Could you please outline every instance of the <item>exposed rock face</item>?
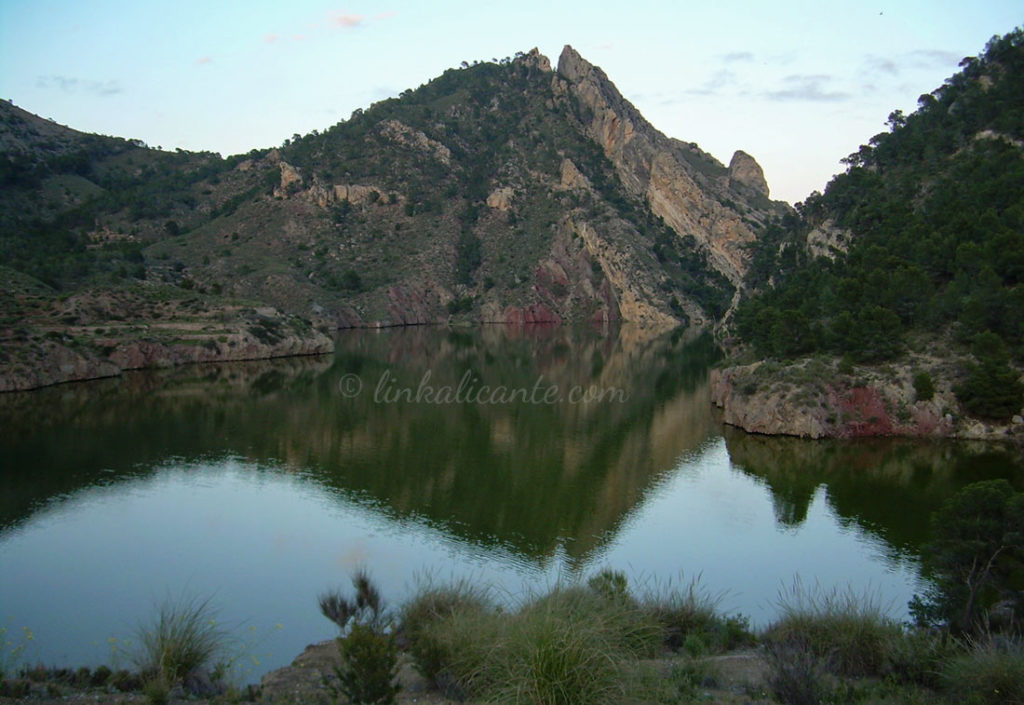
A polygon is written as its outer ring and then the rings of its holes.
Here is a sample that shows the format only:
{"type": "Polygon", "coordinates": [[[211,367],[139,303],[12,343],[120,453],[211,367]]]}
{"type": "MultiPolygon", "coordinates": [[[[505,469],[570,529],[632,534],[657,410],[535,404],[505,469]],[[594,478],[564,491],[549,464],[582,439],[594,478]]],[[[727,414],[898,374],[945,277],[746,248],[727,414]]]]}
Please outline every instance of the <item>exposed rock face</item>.
{"type": "Polygon", "coordinates": [[[907,365],[882,373],[871,368],[859,369],[856,375],[841,375],[817,362],[804,360],[782,369],[763,363],[711,370],[711,394],[713,403],[722,409],[723,421],[752,433],[798,436],[808,438],[849,438],[883,436],[918,437],[948,437],[990,440],[1024,440],[1024,425],[987,423],[945,411],[961,408],[952,390],[953,380],[936,380],[937,392],[930,401],[916,401],[912,380],[915,367],[907,365]]]}
{"type": "Polygon", "coordinates": [[[486,205],[491,208],[501,211],[507,211],[511,207],[514,194],[513,189],[506,187],[502,187],[489,194],[486,200],[486,205]]]}
{"type": "Polygon", "coordinates": [[[612,289],[617,295],[618,316],[622,319],[653,330],[668,330],[678,325],[678,321],[652,304],[656,297],[656,292],[650,291],[650,282],[635,275],[638,264],[631,251],[617,246],[611,234],[604,235],[589,223],[570,221],[567,226],[581,238],[592,258],[598,262],[612,289]]]}
{"type": "Polygon", "coordinates": [[[335,184],[333,188],[334,199],[338,201],[346,200],[355,205],[360,205],[370,202],[375,198],[374,193],[378,199],[380,196],[380,190],[371,186],[354,184],[340,185],[335,184]]]}
{"type": "Polygon", "coordinates": [[[378,129],[386,137],[397,143],[424,153],[432,157],[447,166],[451,164],[451,153],[448,147],[435,140],[429,138],[424,133],[414,129],[397,120],[390,119],[381,122],[378,129]]]}
{"type": "Polygon", "coordinates": [[[829,218],[808,233],[807,238],[807,248],[812,257],[825,257],[833,261],[839,255],[847,252],[852,234],[847,230],[838,227],[829,218]]]}
{"type": "Polygon", "coordinates": [[[517,58],[517,60],[529,66],[532,66],[544,72],[550,72],[552,69],[549,59],[544,55],[540,53],[538,48],[535,47],[527,53],[517,58]]]}
{"type": "Polygon", "coordinates": [[[742,151],[735,151],[728,168],[730,185],[746,187],[765,196],[769,196],[769,188],[762,169],[753,157],[742,151]]]}
{"type": "Polygon", "coordinates": [[[563,188],[570,189],[590,190],[591,186],[589,180],[583,175],[572,161],[568,159],[564,159],[561,166],[561,178],[560,183],[563,188]]]}
{"type": "Polygon", "coordinates": [[[762,222],[773,212],[785,207],[778,204],[768,207],[749,197],[751,191],[762,197],[768,193],[759,165],[746,155],[740,156],[734,173],[695,146],[668,138],[651,126],[633,106],[625,100],[603,72],[583,59],[572,47],[566,46],[561,55],[553,85],[556,95],[574,98],[584,130],[598,142],[614,165],[625,188],[634,196],[646,199],[654,213],[660,216],[680,235],[692,235],[707,253],[711,264],[740,290],[747,267],[746,246],[756,237],[748,221],[762,222]],[[742,213],[728,206],[726,202],[742,204],[742,213]],[[730,181],[734,179],[739,188],[730,188],[730,181]]]}
{"type": "Polygon", "coordinates": [[[280,183],[279,190],[282,195],[288,194],[289,188],[292,184],[302,184],[302,176],[297,168],[283,161],[279,164],[280,172],[280,183]]]}
{"type": "Polygon", "coordinates": [[[211,332],[208,325],[189,322],[164,322],[169,326],[179,326],[173,333],[162,332],[154,325],[150,335],[122,334],[112,329],[102,334],[92,333],[90,344],[80,344],[77,339],[90,339],[89,328],[78,329],[76,337],[46,335],[14,340],[0,339],[8,359],[0,371],[0,392],[32,389],[50,385],[119,375],[125,370],[172,366],[200,362],[224,362],[327,353],[334,350],[333,340],[320,332],[308,327],[295,328],[291,322],[271,308],[247,318],[240,318],[211,332]]]}

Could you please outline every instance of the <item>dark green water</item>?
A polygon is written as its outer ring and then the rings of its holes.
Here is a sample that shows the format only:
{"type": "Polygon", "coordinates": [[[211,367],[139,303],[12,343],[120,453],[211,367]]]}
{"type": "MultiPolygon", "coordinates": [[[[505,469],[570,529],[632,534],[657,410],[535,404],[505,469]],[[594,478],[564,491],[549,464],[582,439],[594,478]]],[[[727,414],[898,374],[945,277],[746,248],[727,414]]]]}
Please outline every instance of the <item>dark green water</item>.
{"type": "Polygon", "coordinates": [[[237,674],[247,680],[290,661],[308,643],[333,636],[332,625],[316,612],[316,595],[365,565],[393,603],[403,599],[420,575],[467,576],[492,583],[513,596],[610,565],[651,584],[700,578],[710,593],[723,593],[722,609],[742,612],[761,625],[771,619],[779,590],[795,579],[874,592],[900,616],[919,583],[918,554],[930,513],[955,489],[973,480],[1006,476],[1021,488],[1024,476],[1012,456],[997,449],[945,443],[873,442],[839,443],[763,438],[721,428],[708,402],[707,371],[716,354],[707,339],[678,335],[648,341],[627,332],[609,338],[559,328],[454,330],[431,328],[352,332],[340,336],[335,356],[184,368],[0,396],[0,618],[9,646],[17,645],[23,626],[34,632],[26,658],[51,663],[125,662],[137,627],[166,596],[211,595],[238,639],[237,674]]]}

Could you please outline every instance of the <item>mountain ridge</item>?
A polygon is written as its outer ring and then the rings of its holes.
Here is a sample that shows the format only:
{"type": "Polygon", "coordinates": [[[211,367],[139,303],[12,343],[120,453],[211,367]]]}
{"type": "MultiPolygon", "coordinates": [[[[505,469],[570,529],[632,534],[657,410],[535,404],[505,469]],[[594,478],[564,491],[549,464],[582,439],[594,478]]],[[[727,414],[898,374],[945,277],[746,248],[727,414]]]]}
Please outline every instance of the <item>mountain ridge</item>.
{"type": "MultiPolygon", "coordinates": [[[[0,144],[9,145],[0,166],[0,283],[7,295],[2,320],[6,356],[23,369],[60,365],[68,344],[79,346],[74,352],[109,372],[110,349],[138,337],[161,345],[206,345],[215,360],[220,340],[259,326],[252,311],[266,310],[268,320],[294,320],[290,330],[324,333],[336,328],[461,322],[635,324],[652,335],[682,325],[707,326],[723,318],[739,300],[746,257],[742,248],[771,217],[788,211],[788,205],[769,201],[760,168],[750,158],[743,177],[692,145],[664,137],[625,100],[604,73],[567,46],[556,70],[536,49],[502,60],[449,70],[426,84],[370,106],[329,128],[285,141],[281,146],[223,158],[216,154],[151,150],[137,140],[88,135],[50,123],[5,103],[0,106],[0,144]],[[149,340],[153,314],[183,317],[174,337],[149,340]],[[200,321],[221,316],[232,332],[195,337],[200,321]]],[[[59,382],[85,373],[38,375],[59,382]]],[[[301,349],[322,350],[323,340],[309,340],[301,349]]]]}

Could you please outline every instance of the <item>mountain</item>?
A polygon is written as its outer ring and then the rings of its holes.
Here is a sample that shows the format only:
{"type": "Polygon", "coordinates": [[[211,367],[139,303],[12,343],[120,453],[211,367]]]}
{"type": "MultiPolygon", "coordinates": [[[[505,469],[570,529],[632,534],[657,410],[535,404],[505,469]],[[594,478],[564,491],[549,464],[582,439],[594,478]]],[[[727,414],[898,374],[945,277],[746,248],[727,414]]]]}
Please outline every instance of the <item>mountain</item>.
{"type": "Polygon", "coordinates": [[[1024,29],[991,40],[981,56],[964,58],[960,71],[932,93],[922,95],[914,114],[891,113],[889,128],[844,160],[848,168],[789,214],[766,228],[752,249],[746,284],[752,292],[736,311],[735,330],[756,356],[773,362],[729,370],[719,381],[720,402],[729,409],[726,417],[751,430],[791,432],[799,435],[950,434],[991,437],[1024,436],[1020,415],[1024,392],[1019,367],[1024,358],[1024,29]]]}
{"type": "Polygon", "coordinates": [[[260,337],[246,332],[265,323],[300,349],[321,349],[323,340],[300,345],[304,330],[320,335],[336,328],[450,322],[631,322],[654,332],[723,320],[741,299],[751,246],[769,222],[791,211],[785,203],[770,201],[762,170],[750,156],[738,151],[727,167],[692,144],[668,138],[648,123],[601,71],[566,46],[555,69],[535,50],[493,63],[466,64],[398,97],[381,101],[324,130],[286,140],[282,146],[225,158],[210,153],[166,152],[133,140],[83,134],[0,102],[0,282],[6,297],[0,312],[7,361],[18,360],[23,378],[7,387],[80,377],[96,361],[121,367],[110,351],[144,340],[180,351],[130,356],[141,366],[187,358],[179,344],[208,350],[199,359],[223,357],[225,339],[257,345],[260,337]],[[75,372],[38,375],[74,342],[75,372]]]}

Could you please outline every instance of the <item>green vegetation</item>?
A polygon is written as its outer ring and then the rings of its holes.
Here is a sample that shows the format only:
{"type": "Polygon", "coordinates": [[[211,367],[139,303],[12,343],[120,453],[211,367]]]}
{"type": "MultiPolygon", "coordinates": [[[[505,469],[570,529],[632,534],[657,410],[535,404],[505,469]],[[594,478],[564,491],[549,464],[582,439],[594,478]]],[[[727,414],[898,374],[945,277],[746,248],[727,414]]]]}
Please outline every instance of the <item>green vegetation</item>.
{"type": "MultiPolygon", "coordinates": [[[[545,594],[527,597],[515,610],[500,609],[490,600],[488,592],[461,581],[451,586],[424,585],[402,611],[400,626],[419,671],[451,697],[479,699],[489,702],[586,703],[639,701],[666,686],[661,679],[647,684],[638,681],[642,659],[656,657],[665,649],[679,651],[689,639],[716,653],[726,645],[715,635],[738,623],[714,614],[712,603],[693,582],[685,592],[652,589],[640,598],[631,594],[625,574],[605,569],[590,578],[585,585],[560,585],[545,594]]],[[[744,628],[744,639],[752,638],[744,628]]]]}
{"type": "Polygon", "coordinates": [[[967,363],[967,378],[953,390],[971,415],[1004,420],[1019,411],[1024,388],[1016,371],[1009,366],[1009,357],[1005,342],[989,330],[975,337],[972,348],[973,355],[978,362],[967,363]]]}
{"type": "Polygon", "coordinates": [[[980,356],[961,397],[972,413],[1001,418],[1021,407],[1021,388],[1012,379],[1006,360],[1024,358],[1024,190],[1024,165],[1020,146],[1024,137],[1024,29],[991,40],[982,56],[965,58],[961,71],[932,93],[920,97],[918,110],[907,116],[896,110],[889,118],[890,131],[877,135],[844,161],[848,168],[829,183],[823,194],[813,193],[796,211],[769,227],[753,249],[749,284],[760,292],[743,303],[735,316],[737,331],[761,356],[787,358],[821,351],[863,362],[889,361],[903,352],[907,333],[948,334],[964,346],[982,337],[986,348],[999,340],[1007,353],[993,363],[980,356]],[[815,230],[849,233],[849,249],[814,258],[809,243],[815,230]]]}
{"type": "Polygon", "coordinates": [[[920,624],[943,626],[956,634],[983,634],[995,629],[1013,631],[1022,628],[1013,615],[1019,615],[1024,607],[1024,494],[1015,491],[1005,479],[972,483],[950,498],[934,516],[932,524],[933,540],[925,546],[925,564],[932,576],[933,586],[924,596],[916,596],[910,607],[920,624]]]}
{"type": "MultiPolygon", "coordinates": [[[[902,638],[903,628],[899,623],[887,617],[877,597],[840,591],[810,590],[797,581],[790,590],[782,594],[777,603],[780,617],[766,632],[763,638],[776,655],[806,654],[818,662],[827,664],[829,670],[839,675],[852,677],[875,676],[883,674],[890,645],[902,638]]],[[[801,669],[809,664],[798,664],[801,669]]]]}
{"type": "MultiPolygon", "coordinates": [[[[1017,703],[1024,697],[1024,648],[1019,623],[986,622],[980,634],[955,637],[929,626],[911,627],[891,620],[875,595],[806,588],[798,582],[778,597],[779,618],[759,634],[750,633],[743,618],[719,614],[716,601],[693,580],[682,587],[648,586],[635,595],[624,572],[603,569],[582,583],[559,584],[544,593],[528,595],[513,605],[498,605],[490,589],[465,580],[443,585],[426,580],[395,614],[386,609],[379,591],[363,570],[353,576],[353,595],[331,590],[318,598],[321,612],[339,626],[337,665],[323,683],[344,703],[394,703],[398,692],[399,642],[422,675],[448,699],[471,702],[576,705],[599,703],[691,703],[717,700],[711,691],[745,687],[748,698],[760,701],[769,693],[779,703],[854,705],[860,703],[1017,703]],[[723,654],[763,662],[766,671],[751,681],[722,683],[723,654]]],[[[90,669],[21,668],[0,679],[0,697],[26,697],[44,692],[53,697],[98,689],[144,693],[150,703],[168,702],[182,691],[216,702],[273,701],[254,687],[243,692],[223,688],[213,660],[224,653],[225,638],[213,619],[208,601],[189,600],[162,605],[154,625],[142,633],[138,675],[105,667],[90,669]],[[196,676],[208,671],[213,682],[196,676]]],[[[936,516],[936,525],[951,520],[950,511],[963,518],[990,513],[990,505],[971,498],[993,487],[970,488],[936,516]]],[[[964,557],[957,547],[943,548],[964,557]]]]}
{"type": "Polygon", "coordinates": [[[136,658],[136,664],[154,699],[176,686],[197,678],[208,678],[217,659],[225,655],[227,635],[216,622],[215,613],[208,599],[192,599],[167,600],[160,605],[155,623],[138,627],[139,652],[136,658]]]}
{"type": "Polygon", "coordinates": [[[939,678],[952,699],[961,702],[996,705],[1024,702],[1024,649],[1019,641],[1015,642],[994,638],[989,638],[978,641],[968,641],[964,649],[954,655],[942,664],[939,678]]]}
{"type": "Polygon", "coordinates": [[[913,385],[915,392],[916,401],[930,401],[934,396],[936,390],[931,376],[927,372],[923,371],[915,374],[913,378],[913,385]]]}
{"type": "Polygon", "coordinates": [[[348,599],[335,590],[319,596],[320,611],[340,628],[343,633],[337,640],[341,663],[333,669],[338,684],[328,683],[330,687],[350,704],[387,705],[394,702],[400,687],[396,682],[398,649],[390,629],[390,620],[379,592],[365,571],[359,571],[352,578],[355,596],[348,599]]]}

